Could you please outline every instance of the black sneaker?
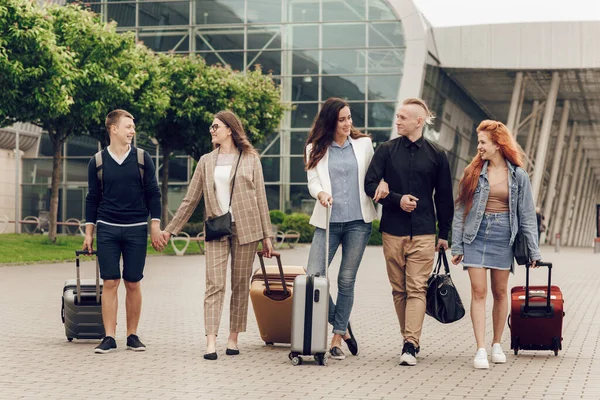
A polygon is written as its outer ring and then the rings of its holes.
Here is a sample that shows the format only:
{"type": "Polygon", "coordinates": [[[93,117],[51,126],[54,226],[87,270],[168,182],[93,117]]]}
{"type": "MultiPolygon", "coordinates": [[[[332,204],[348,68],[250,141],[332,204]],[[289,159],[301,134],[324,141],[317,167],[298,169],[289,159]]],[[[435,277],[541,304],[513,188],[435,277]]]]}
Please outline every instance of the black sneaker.
{"type": "Polygon", "coordinates": [[[406,341],[403,347],[402,354],[400,358],[400,365],[413,366],[417,364],[416,354],[416,350],[414,344],[410,342],[406,341]]]}
{"type": "Polygon", "coordinates": [[[344,340],[346,343],[348,348],[352,355],[357,356],[359,353],[359,347],[351,328],[350,323],[348,323],[347,330],[347,331],[350,336],[350,338],[344,340]]]}
{"type": "Polygon", "coordinates": [[[332,347],[329,352],[332,359],[341,360],[345,359],[345,355],[341,349],[339,347],[335,346],[336,347],[332,347]]]}
{"type": "Polygon", "coordinates": [[[137,335],[133,334],[132,334],[128,336],[127,341],[127,348],[128,350],[139,351],[144,351],[146,350],[146,346],[142,343],[137,335]]]}
{"type": "Polygon", "coordinates": [[[114,338],[109,336],[106,336],[99,345],[95,348],[94,352],[98,354],[104,354],[108,353],[113,350],[116,350],[117,346],[116,342],[114,338]]]}

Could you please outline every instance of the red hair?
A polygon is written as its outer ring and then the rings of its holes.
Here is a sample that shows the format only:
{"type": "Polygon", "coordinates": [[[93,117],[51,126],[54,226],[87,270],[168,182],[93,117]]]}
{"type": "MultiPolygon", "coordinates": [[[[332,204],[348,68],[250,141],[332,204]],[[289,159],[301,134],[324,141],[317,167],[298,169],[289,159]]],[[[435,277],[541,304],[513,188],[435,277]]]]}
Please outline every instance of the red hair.
{"type": "MultiPolygon", "coordinates": [[[[487,133],[493,143],[498,146],[502,156],[514,165],[518,167],[523,167],[522,154],[512,134],[504,124],[498,121],[490,120],[483,120],[477,128],[478,133],[483,132],[487,133]]],[[[478,184],[480,174],[485,162],[478,153],[465,169],[459,184],[459,194],[455,204],[463,204],[465,208],[464,215],[465,220],[472,207],[474,194],[478,184]]]]}

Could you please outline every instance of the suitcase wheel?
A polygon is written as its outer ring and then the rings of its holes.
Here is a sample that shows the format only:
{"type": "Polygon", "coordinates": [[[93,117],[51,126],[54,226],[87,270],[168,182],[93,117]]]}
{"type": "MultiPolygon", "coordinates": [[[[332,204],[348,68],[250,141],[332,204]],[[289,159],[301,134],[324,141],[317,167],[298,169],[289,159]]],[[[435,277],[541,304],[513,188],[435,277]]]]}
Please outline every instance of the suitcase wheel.
{"type": "Polygon", "coordinates": [[[269,346],[269,345],[272,346],[274,345],[274,342],[265,342],[265,344],[269,346]]]}
{"type": "Polygon", "coordinates": [[[302,360],[299,356],[295,355],[293,357],[290,353],[290,358],[292,362],[292,365],[297,366],[302,364],[302,360]]]}
{"type": "Polygon", "coordinates": [[[514,348],[514,355],[518,355],[518,350],[519,352],[518,348],[514,348]]]}
{"type": "Polygon", "coordinates": [[[558,356],[558,353],[561,348],[560,338],[554,337],[553,340],[553,349],[555,356],[558,356]]]}
{"type": "Polygon", "coordinates": [[[73,338],[69,338],[71,337],[67,338],[69,342],[72,342],[73,340],[73,338]]]}
{"type": "Polygon", "coordinates": [[[325,366],[327,365],[327,359],[325,355],[326,354],[316,354],[314,357],[316,362],[320,365],[325,366]]]}

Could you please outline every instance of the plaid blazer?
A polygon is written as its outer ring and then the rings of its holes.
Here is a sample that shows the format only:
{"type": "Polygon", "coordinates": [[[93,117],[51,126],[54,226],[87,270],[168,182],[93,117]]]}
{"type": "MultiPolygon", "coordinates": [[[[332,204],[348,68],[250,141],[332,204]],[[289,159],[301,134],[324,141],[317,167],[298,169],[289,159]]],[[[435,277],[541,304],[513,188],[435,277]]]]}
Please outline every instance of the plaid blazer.
{"type": "MultiPolygon", "coordinates": [[[[273,238],[262,168],[259,156],[254,154],[243,154],[237,172],[231,205],[233,215],[240,244],[246,244],[267,238],[273,238]]],[[[164,230],[173,234],[178,234],[193,213],[203,195],[205,208],[205,219],[213,218],[225,214],[226,210],[221,210],[216,195],[214,173],[219,149],[214,150],[202,156],[196,168],[186,195],[172,220],[164,230]]],[[[238,153],[230,173],[230,183],[232,181],[239,155],[238,153]]],[[[226,240],[226,236],[220,240],[226,240]]]]}

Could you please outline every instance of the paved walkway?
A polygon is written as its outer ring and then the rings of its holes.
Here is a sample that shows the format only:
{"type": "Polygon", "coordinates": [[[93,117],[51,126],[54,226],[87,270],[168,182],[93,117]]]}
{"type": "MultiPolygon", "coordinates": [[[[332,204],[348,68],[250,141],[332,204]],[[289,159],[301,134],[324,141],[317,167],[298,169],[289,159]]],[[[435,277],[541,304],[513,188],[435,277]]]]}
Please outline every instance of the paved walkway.
{"type": "MultiPolygon", "coordinates": [[[[543,249],[544,259],[555,263],[553,282],[562,288],[566,301],[563,350],[557,358],[550,351],[528,352],[515,357],[509,350],[509,335],[506,331],[503,345],[509,361],[503,365],[492,365],[489,370],[472,370],[475,348],[469,316],[447,327],[426,316],[419,363],[416,367],[399,367],[398,362],[402,344],[380,247],[368,247],[359,273],[353,319],[355,333],[361,345],[361,355],[341,361],[330,360],[328,366],[308,365],[293,367],[288,359],[287,347],[267,347],[261,342],[251,307],[248,330],[240,339],[241,356],[225,356],[228,316],[226,303],[218,345],[219,359],[215,362],[205,361],[202,309],[205,256],[157,256],[149,258],[144,281],[144,306],[139,333],[149,350],[143,354],[125,351],[124,290],[121,286],[118,352],[106,355],[92,354],[96,341],[67,342],[60,318],[60,298],[64,279],[74,276],[74,264],[64,264],[0,267],[0,399],[57,399],[228,399],[232,398],[255,399],[371,399],[600,399],[600,254],[594,255],[590,249],[565,249],[558,255],[549,247],[543,249]]],[[[305,265],[308,255],[308,246],[283,251],[284,263],[305,265]]],[[[453,277],[467,307],[470,299],[468,276],[455,266],[453,277]]],[[[524,270],[510,277],[509,287],[524,283],[524,270]]],[[[544,282],[545,269],[533,273],[534,282],[544,282]]],[[[91,276],[93,263],[87,262],[83,272],[91,276]]],[[[339,263],[339,257],[333,262],[333,279],[339,263]]],[[[488,320],[488,335],[491,339],[491,324],[488,320]]]]}

